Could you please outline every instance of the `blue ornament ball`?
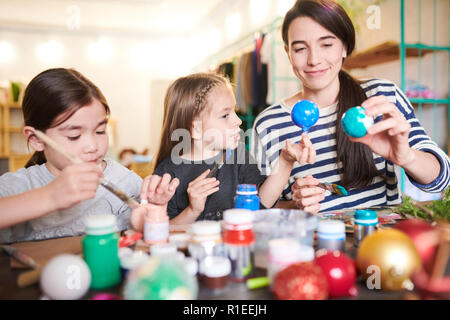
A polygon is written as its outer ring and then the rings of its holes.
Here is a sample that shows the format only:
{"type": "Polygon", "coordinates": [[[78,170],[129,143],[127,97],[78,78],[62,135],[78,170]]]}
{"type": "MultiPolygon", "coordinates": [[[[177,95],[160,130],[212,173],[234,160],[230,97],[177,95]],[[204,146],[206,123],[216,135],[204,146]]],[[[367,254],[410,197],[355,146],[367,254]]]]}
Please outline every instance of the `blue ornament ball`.
{"type": "Polygon", "coordinates": [[[358,138],[364,137],[367,133],[367,129],[372,126],[374,122],[373,118],[366,115],[365,113],[365,109],[359,106],[349,109],[342,117],[342,126],[345,133],[351,137],[358,138]]]}
{"type": "Polygon", "coordinates": [[[319,117],[319,110],[317,106],[314,102],[307,100],[299,100],[294,106],[291,112],[291,116],[292,120],[297,126],[301,127],[303,131],[308,132],[309,128],[313,126],[318,121],[319,117]]]}

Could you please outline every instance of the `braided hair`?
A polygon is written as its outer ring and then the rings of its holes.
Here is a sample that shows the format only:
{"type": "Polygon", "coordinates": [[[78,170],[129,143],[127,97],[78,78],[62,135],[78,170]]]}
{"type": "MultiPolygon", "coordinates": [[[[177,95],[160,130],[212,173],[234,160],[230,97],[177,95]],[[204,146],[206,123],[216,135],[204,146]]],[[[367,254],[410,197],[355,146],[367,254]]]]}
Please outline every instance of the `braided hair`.
{"type": "MultiPolygon", "coordinates": [[[[222,86],[232,87],[228,79],[220,75],[213,73],[196,73],[178,79],[170,85],[166,93],[164,104],[164,116],[163,125],[159,148],[156,159],[155,168],[171,154],[173,148],[178,142],[172,140],[172,136],[175,130],[184,129],[191,133],[193,121],[201,115],[204,111],[208,112],[209,98],[212,91],[216,88],[222,86]]],[[[190,147],[192,141],[189,141],[188,150],[190,147]]]]}

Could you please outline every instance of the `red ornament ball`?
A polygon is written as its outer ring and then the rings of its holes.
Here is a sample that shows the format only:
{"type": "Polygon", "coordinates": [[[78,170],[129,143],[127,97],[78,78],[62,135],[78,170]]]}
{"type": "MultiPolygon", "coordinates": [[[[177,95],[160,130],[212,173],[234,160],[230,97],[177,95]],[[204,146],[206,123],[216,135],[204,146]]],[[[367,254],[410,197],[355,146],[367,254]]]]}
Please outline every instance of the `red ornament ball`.
{"type": "Polygon", "coordinates": [[[393,227],[405,233],[410,237],[414,244],[419,254],[426,271],[431,272],[432,265],[437,245],[439,241],[439,236],[437,230],[429,224],[422,220],[416,219],[407,219],[399,222],[393,227]]]}
{"type": "Polygon", "coordinates": [[[300,262],[291,265],[277,273],[275,277],[273,290],[277,299],[282,300],[323,300],[328,298],[328,283],[320,267],[311,262],[300,262]]]}
{"type": "Polygon", "coordinates": [[[348,296],[354,297],[358,294],[358,290],[355,284],[357,275],[355,262],[345,254],[339,251],[320,250],[316,253],[316,257],[314,263],[321,268],[328,282],[329,292],[330,297],[333,298],[348,296]]]}

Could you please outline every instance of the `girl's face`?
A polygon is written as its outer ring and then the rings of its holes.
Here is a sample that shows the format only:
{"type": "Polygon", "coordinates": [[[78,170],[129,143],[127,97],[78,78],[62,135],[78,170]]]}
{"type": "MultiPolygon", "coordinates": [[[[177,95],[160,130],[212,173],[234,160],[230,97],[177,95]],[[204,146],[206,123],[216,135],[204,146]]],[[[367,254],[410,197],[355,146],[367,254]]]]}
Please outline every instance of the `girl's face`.
{"type": "MultiPolygon", "coordinates": [[[[92,162],[101,165],[108,148],[108,136],[106,131],[107,121],[107,115],[104,107],[98,100],[94,99],[91,103],[79,109],[68,119],[59,125],[46,130],[46,134],[73,155],[85,162],[92,162]]],[[[71,164],[66,158],[50,147],[46,147],[44,151],[47,161],[47,166],[50,172],[56,175],[66,167],[71,164]]]]}
{"type": "Polygon", "coordinates": [[[308,17],[300,17],[293,20],[290,25],[288,31],[289,44],[286,48],[294,73],[302,82],[304,87],[316,91],[326,89],[338,82],[338,75],[342,65],[342,60],[347,54],[345,46],[341,40],[314,20],[308,17]]]}
{"type": "Polygon", "coordinates": [[[208,105],[200,117],[201,121],[202,137],[203,147],[213,151],[219,150],[223,150],[228,148],[233,149],[237,148],[240,138],[240,126],[242,122],[235,112],[236,101],[232,91],[226,84],[213,88],[208,97],[208,105]]]}

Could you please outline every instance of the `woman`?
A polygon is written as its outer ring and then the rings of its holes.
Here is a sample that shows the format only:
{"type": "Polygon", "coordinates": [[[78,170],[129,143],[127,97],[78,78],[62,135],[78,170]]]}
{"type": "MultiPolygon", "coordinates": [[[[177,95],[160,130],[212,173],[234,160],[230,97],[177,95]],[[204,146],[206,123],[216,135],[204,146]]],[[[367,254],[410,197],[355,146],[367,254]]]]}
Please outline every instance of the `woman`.
{"type": "Polygon", "coordinates": [[[300,208],[315,213],[320,211],[397,204],[401,201],[394,167],[402,167],[413,184],[426,192],[442,192],[449,184],[450,161],[448,157],[426,134],[414,114],[414,110],[405,96],[392,82],[376,79],[357,81],[341,68],[345,58],[351,54],[355,45],[355,32],[351,21],[343,8],[336,3],[328,0],[306,1],[299,0],[286,14],[282,27],[282,35],[286,52],[294,72],[303,85],[302,91],[266,109],[257,118],[253,129],[252,150],[264,175],[270,173],[272,164],[278,157],[280,149],[286,139],[299,141],[301,132],[291,121],[290,112],[297,101],[305,99],[313,101],[319,106],[320,118],[316,125],[310,129],[309,135],[317,154],[315,164],[300,166],[296,164],[292,170],[290,180],[283,193],[284,201],[279,202],[280,207],[300,208]],[[340,120],[347,109],[359,105],[364,107],[367,115],[375,118],[375,123],[364,138],[349,138],[343,131],[340,120]],[[348,189],[349,195],[345,197],[326,195],[323,189],[316,187],[319,182],[337,183],[348,189]]]}

